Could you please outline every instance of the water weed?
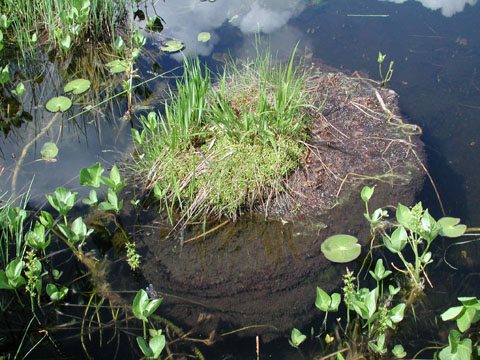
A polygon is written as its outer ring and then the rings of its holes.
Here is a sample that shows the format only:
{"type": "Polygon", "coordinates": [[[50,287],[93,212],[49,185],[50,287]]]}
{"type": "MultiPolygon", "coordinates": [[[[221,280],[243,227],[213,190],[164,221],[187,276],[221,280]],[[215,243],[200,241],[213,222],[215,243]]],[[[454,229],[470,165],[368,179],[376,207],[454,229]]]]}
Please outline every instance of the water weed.
{"type": "MultiPolygon", "coordinates": [[[[402,321],[410,308],[414,314],[414,304],[424,292],[425,281],[429,281],[426,271],[427,266],[433,262],[430,245],[439,235],[452,238],[464,235],[467,226],[459,224],[459,219],[444,217],[437,221],[429,214],[428,209],[424,210],[420,202],[411,208],[398,204],[395,210],[395,220],[388,220],[389,212],[381,207],[370,213],[369,203],[375,188],[366,186],[361,190],[361,197],[365,205],[364,215],[371,227],[371,253],[374,249],[373,245],[377,236],[381,238],[383,247],[397,256],[404,268],[393,263],[392,267],[398,272],[394,275],[393,270],[387,270],[381,258],[376,261],[375,267],[369,270],[370,277],[374,280],[375,285],[372,289],[364,286],[367,281],[361,274],[363,267],[356,276],[347,268],[344,278],[343,303],[346,309],[346,320],[337,319],[338,325],[335,338],[326,332],[327,318],[328,312],[337,312],[342,299],[342,294],[336,293],[328,294],[318,286],[315,306],[325,314],[321,332],[318,338],[324,337],[320,342],[324,353],[328,353],[333,345],[338,345],[337,359],[367,358],[372,359],[385,357],[402,358],[407,356],[403,346],[395,343],[395,334],[399,325],[402,321]]],[[[480,318],[477,312],[480,308],[477,298],[459,298],[463,305],[448,310],[442,316],[442,320],[457,320],[459,331],[464,332],[480,318]]],[[[469,359],[472,353],[471,338],[463,338],[457,330],[452,330],[449,337],[449,345],[439,353],[440,359],[469,359]]],[[[305,339],[299,330],[293,329],[290,340],[291,345],[298,348],[305,339]]],[[[343,241],[341,236],[338,241],[343,241]]]]}

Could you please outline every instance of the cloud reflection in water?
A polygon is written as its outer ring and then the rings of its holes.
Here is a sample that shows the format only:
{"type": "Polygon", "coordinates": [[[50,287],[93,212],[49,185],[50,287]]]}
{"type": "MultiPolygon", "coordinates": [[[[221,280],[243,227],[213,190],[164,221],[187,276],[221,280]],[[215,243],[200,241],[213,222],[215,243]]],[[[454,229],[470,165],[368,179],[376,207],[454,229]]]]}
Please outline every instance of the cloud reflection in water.
{"type": "MultiPolygon", "coordinates": [[[[432,10],[441,10],[442,14],[447,17],[450,17],[459,12],[461,12],[464,10],[466,3],[472,6],[476,4],[478,0],[415,0],[421,2],[423,6],[428,8],[432,10]]],[[[379,0],[382,1],[388,1],[396,3],[403,3],[409,0],[379,0]]]]}
{"type": "MultiPolygon", "coordinates": [[[[184,42],[185,46],[184,54],[191,54],[195,53],[205,56],[209,55],[219,39],[215,31],[228,21],[234,26],[238,28],[245,34],[252,34],[259,31],[266,34],[270,34],[284,27],[290,19],[301,13],[307,5],[305,0],[262,0],[234,0],[210,2],[201,2],[197,0],[174,0],[164,7],[157,7],[157,11],[166,22],[162,35],[184,42]],[[203,43],[197,41],[198,32],[210,32],[212,36],[209,42],[203,43]]],[[[181,53],[171,55],[179,61],[183,58],[181,53]]]]}

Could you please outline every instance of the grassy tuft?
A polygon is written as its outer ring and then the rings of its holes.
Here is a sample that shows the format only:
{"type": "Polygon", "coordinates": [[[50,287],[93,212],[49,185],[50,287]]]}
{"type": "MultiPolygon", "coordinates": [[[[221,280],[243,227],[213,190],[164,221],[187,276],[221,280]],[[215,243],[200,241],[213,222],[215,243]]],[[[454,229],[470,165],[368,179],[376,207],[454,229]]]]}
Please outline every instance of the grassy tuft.
{"type": "Polygon", "coordinates": [[[284,182],[286,177],[298,167],[304,151],[303,141],[306,137],[306,110],[309,106],[305,83],[307,74],[294,65],[295,50],[286,66],[275,62],[270,53],[258,54],[254,61],[238,65],[232,62],[225,67],[222,73],[216,75],[215,85],[210,81],[213,76],[207,67],[201,65],[198,58],[185,59],[183,76],[176,81],[176,92],[170,90],[171,101],[165,105],[165,111],[160,114],[151,113],[141,119],[143,131],[132,130],[137,154],[132,169],[146,190],[152,190],[160,202],[161,210],[167,210],[169,214],[178,209],[184,222],[203,216],[222,216],[235,217],[244,210],[259,205],[266,211],[275,194],[285,190],[284,182]]]}
{"type": "Polygon", "coordinates": [[[130,0],[18,0],[5,0],[0,3],[0,14],[6,14],[10,25],[5,37],[16,42],[24,54],[38,45],[48,44],[49,47],[62,48],[61,43],[65,46],[65,41],[68,36],[73,43],[82,46],[87,42],[110,41],[114,35],[115,25],[125,20],[130,0]]]}

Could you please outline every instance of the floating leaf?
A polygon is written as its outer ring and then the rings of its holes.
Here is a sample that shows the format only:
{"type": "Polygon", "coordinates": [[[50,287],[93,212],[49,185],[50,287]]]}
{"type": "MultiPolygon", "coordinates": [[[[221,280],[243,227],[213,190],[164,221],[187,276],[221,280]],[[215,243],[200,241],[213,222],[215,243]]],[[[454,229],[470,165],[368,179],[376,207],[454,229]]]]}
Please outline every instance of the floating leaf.
{"type": "Polygon", "coordinates": [[[110,72],[114,74],[118,73],[125,72],[128,66],[128,64],[126,60],[115,60],[106,64],[106,65],[109,69],[110,72]]]}
{"type": "Polygon", "coordinates": [[[78,79],[68,82],[64,88],[65,93],[72,92],[76,95],[80,94],[86,91],[90,86],[90,81],[85,79],[78,79]]]}
{"type": "Polygon", "coordinates": [[[161,50],[165,52],[171,52],[171,53],[179,51],[183,49],[184,48],[184,44],[182,42],[178,41],[168,41],[164,43],[164,46],[161,46],[161,50]]]}
{"type": "Polygon", "coordinates": [[[465,224],[459,224],[460,220],[461,219],[449,217],[444,217],[440,219],[439,220],[437,224],[438,224],[440,228],[440,235],[443,236],[453,238],[461,236],[464,234],[467,228],[465,224]]]}
{"type": "Polygon", "coordinates": [[[361,247],[356,238],[350,235],[338,234],[328,238],[323,242],[321,246],[321,250],[325,257],[329,260],[333,262],[344,263],[352,261],[360,255],[361,251],[361,247]]]}
{"type": "Polygon", "coordinates": [[[211,36],[212,35],[208,32],[202,32],[198,34],[197,39],[198,41],[202,42],[206,42],[210,40],[211,36]]]}
{"type": "Polygon", "coordinates": [[[60,97],[55,97],[49,100],[45,105],[46,109],[51,112],[63,112],[69,109],[72,105],[72,101],[68,98],[63,96],[58,96],[60,97]]]}
{"type": "Polygon", "coordinates": [[[41,154],[43,158],[48,159],[54,159],[57,155],[59,150],[55,143],[51,142],[48,142],[43,145],[41,150],[40,151],[41,154]]]}

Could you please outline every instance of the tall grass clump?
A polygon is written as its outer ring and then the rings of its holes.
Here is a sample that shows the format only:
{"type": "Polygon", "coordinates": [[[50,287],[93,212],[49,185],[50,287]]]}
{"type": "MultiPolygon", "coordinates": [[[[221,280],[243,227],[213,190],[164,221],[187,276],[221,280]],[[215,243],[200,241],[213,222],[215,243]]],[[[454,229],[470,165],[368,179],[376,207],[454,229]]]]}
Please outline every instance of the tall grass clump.
{"type": "Polygon", "coordinates": [[[6,14],[9,22],[9,26],[6,38],[17,43],[23,53],[33,50],[36,45],[47,45],[52,48],[67,50],[74,44],[83,46],[87,43],[95,43],[99,41],[110,41],[114,35],[114,26],[127,18],[128,5],[132,0],[7,0],[0,2],[0,14],[6,14]]]}
{"type": "Polygon", "coordinates": [[[24,228],[28,215],[25,209],[29,199],[29,192],[28,192],[16,200],[20,203],[17,207],[13,206],[13,200],[11,199],[4,200],[5,194],[0,197],[0,269],[5,269],[10,261],[16,258],[20,259],[24,256],[25,248],[24,228]]]}
{"type": "Polygon", "coordinates": [[[237,65],[232,61],[218,74],[214,74],[196,58],[184,60],[184,74],[176,81],[176,90],[169,90],[170,99],[161,113],[153,113],[141,118],[142,131],[133,130],[133,137],[136,148],[133,170],[145,190],[152,191],[160,203],[161,210],[167,210],[171,220],[174,213],[179,214],[181,223],[200,217],[217,216],[235,217],[242,212],[258,205],[266,212],[275,198],[275,194],[285,190],[285,178],[298,167],[304,150],[303,144],[306,137],[306,117],[308,105],[308,92],[304,89],[307,74],[294,65],[295,50],[286,64],[276,63],[269,52],[257,53],[256,60],[237,65]],[[212,85],[211,77],[217,80],[212,85]]]}

